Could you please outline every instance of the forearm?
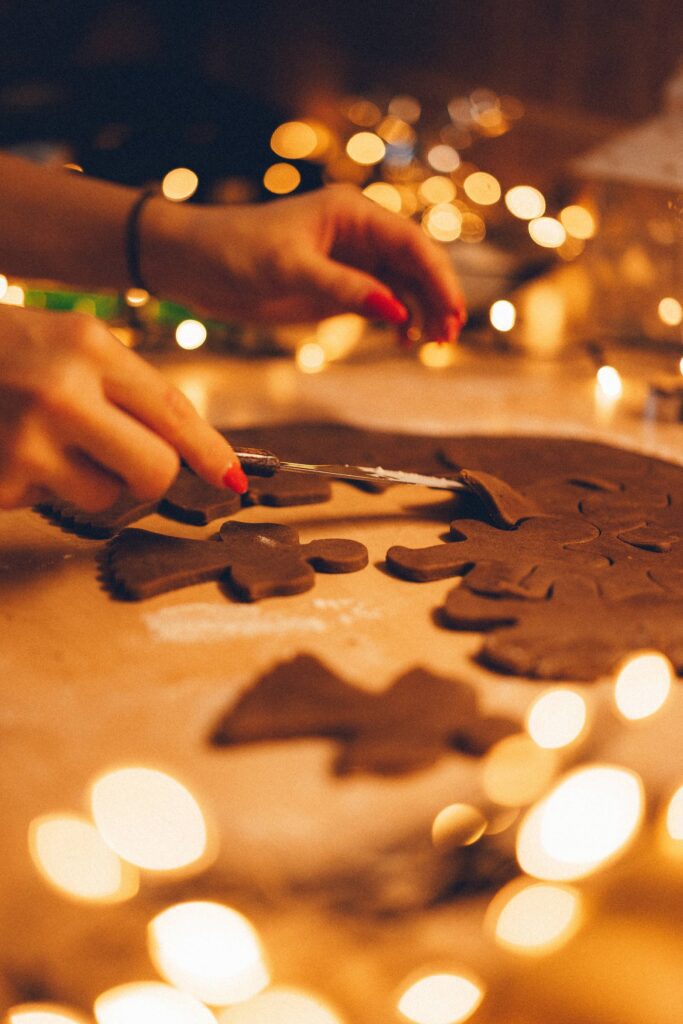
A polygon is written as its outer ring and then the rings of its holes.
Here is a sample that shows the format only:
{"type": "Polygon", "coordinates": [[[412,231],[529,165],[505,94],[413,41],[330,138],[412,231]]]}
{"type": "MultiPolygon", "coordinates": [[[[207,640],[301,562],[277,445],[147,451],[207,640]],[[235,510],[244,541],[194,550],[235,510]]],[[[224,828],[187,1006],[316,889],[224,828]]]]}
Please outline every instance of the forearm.
{"type": "MultiPolygon", "coordinates": [[[[7,155],[0,155],[0,268],[3,272],[19,276],[48,278],[85,287],[123,289],[131,285],[126,255],[125,230],[128,216],[137,194],[135,190],[60,170],[46,169],[7,155]]],[[[151,210],[143,210],[144,228],[148,234],[155,233],[154,246],[163,247],[163,238],[157,235],[156,221],[165,226],[165,217],[174,217],[174,210],[170,209],[162,217],[151,216],[151,210]]],[[[154,199],[150,205],[173,206],[160,199],[154,199]]]]}

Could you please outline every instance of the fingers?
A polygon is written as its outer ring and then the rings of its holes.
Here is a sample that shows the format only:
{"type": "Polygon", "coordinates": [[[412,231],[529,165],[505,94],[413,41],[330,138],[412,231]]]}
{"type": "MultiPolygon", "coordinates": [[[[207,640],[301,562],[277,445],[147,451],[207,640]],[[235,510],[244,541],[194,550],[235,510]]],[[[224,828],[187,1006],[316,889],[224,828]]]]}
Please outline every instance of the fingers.
{"type": "Polygon", "coordinates": [[[25,507],[51,496],[76,505],[87,511],[101,511],[114,503],[121,489],[121,481],[93,463],[76,450],[67,451],[59,448],[52,439],[34,430],[30,436],[23,439],[20,452],[16,452],[11,469],[4,474],[0,484],[0,507],[4,509],[25,507]]]}
{"type": "Polygon", "coordinates": [[[378,279],[367,273],[319,254],[314,254],[300,264],[300,270],[305,286],[314,293],[321,293],[331,300],[334,307],[331,312],[351,312],[401,325],[408,319],[408,312],[404,305],[378,279]]]}
{"type": "MultiPolygon", "coordinates": [[[[105,396],[112,404],[106,418],[116,430],[117,442],[110,459],[97,458],[130,480],[125,471],[125,451],[136,451],[136,486],[144,489],[155,477],[155,466],[161,475],[171,473],[170,483],[178,470],[178,454],[203,478],[215,486],[227,486],[241,494],[246,492],[248,484],[233,449],[225,438],[200,417],[192,404],[181,391],[171,385],[152,367],[129,350],[122,350],[123,359],[118,359],[108,367],[104,380],[105,396]],[[169,452],[173,461],[173,469],[169,460],[169,452]]],[[[101,442],[106,447],[108,443],[106,433],[101,442]]]]}

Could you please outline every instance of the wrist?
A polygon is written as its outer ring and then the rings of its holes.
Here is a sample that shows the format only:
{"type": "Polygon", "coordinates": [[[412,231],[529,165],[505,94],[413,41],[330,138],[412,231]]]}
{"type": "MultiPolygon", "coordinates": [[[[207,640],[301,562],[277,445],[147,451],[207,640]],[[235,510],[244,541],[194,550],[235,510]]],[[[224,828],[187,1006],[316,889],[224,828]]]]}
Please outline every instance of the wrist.
{"type": "Polygon", "coordinates": [[[147,200],[140,212],[137,225],[137,254],[139,274],[146,288],[154,295],[181,302],[187,299],[185,284],[187,264],[191,257],[190,226],[193,211],[184,204],[171,202],[160,195],[154,195],[147,200]]]}

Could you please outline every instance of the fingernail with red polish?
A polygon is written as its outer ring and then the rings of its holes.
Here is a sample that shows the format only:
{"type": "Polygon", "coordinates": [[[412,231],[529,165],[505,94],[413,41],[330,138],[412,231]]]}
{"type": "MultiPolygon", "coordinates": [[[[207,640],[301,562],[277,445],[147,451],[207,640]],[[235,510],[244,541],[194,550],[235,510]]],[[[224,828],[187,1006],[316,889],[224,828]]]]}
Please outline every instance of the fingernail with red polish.
{"type": "Polygon", "coordinates": [[[227,487],[231,489],[239,495],[246,493],[248,489],[248,480],[240,464],[236,462],[230,466],[223,476],[223,484],[227,487]]]}
{"type": "Polygon", "coordinates": [[[451,344],[456,342],[458,338],[462,324],[462,322],[458,315],[450,315],[445,318],[444,323],[444,338],[443,340],[451,344]]]}
{"type": "Polygon", "coordinates": [[[364,305],[365,313],[370,317],[391,322],[397,324],[405,323],[409,318],[408,310],[401,302],[392,296],[379,291],[373,291],[365,298],[364,305]]]}

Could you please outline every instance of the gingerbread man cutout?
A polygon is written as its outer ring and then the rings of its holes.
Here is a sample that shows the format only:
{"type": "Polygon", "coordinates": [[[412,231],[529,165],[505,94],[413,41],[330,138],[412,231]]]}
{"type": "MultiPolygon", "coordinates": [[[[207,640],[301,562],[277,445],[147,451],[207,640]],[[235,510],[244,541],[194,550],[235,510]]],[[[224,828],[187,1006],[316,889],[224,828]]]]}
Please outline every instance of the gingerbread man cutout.
{"type": "Polygon", "coordinates": [[[209,580],[222,580],[238,600],[253,601],[270,596],[297,594],[314,586],[315,572],[341,573],[354,572],[364,568],[368,560],[367,549],[360,543],[350,540],[324,539],[301,544],[296,529],[280,524],[249,524],[229,521],[224,523],[217,538],[204,541],[176,538],[139,529],[125,529],[106,546],[103,562],[103,576],[109,587],[117,596],[137,600],[209,580]]]}
{"type": "Polygon", "coordinates": [[[445,678],[418,667],[402,675],[385,692],[373,693],[353,687],[312,656],[300,655],[291,661],[280,664],[260,678],[221,719],[210,740],[218,746],[312,737],[333,739],[338,751],[332,768],[337,775],[359,772],[390,775],[403,774],[430,766],[447,753],[456,750],[471,756],[481,756],[496,742],[519,728],[509,719],[485,715],[479,708],[475,689],[461,681],[445,678]]]}

